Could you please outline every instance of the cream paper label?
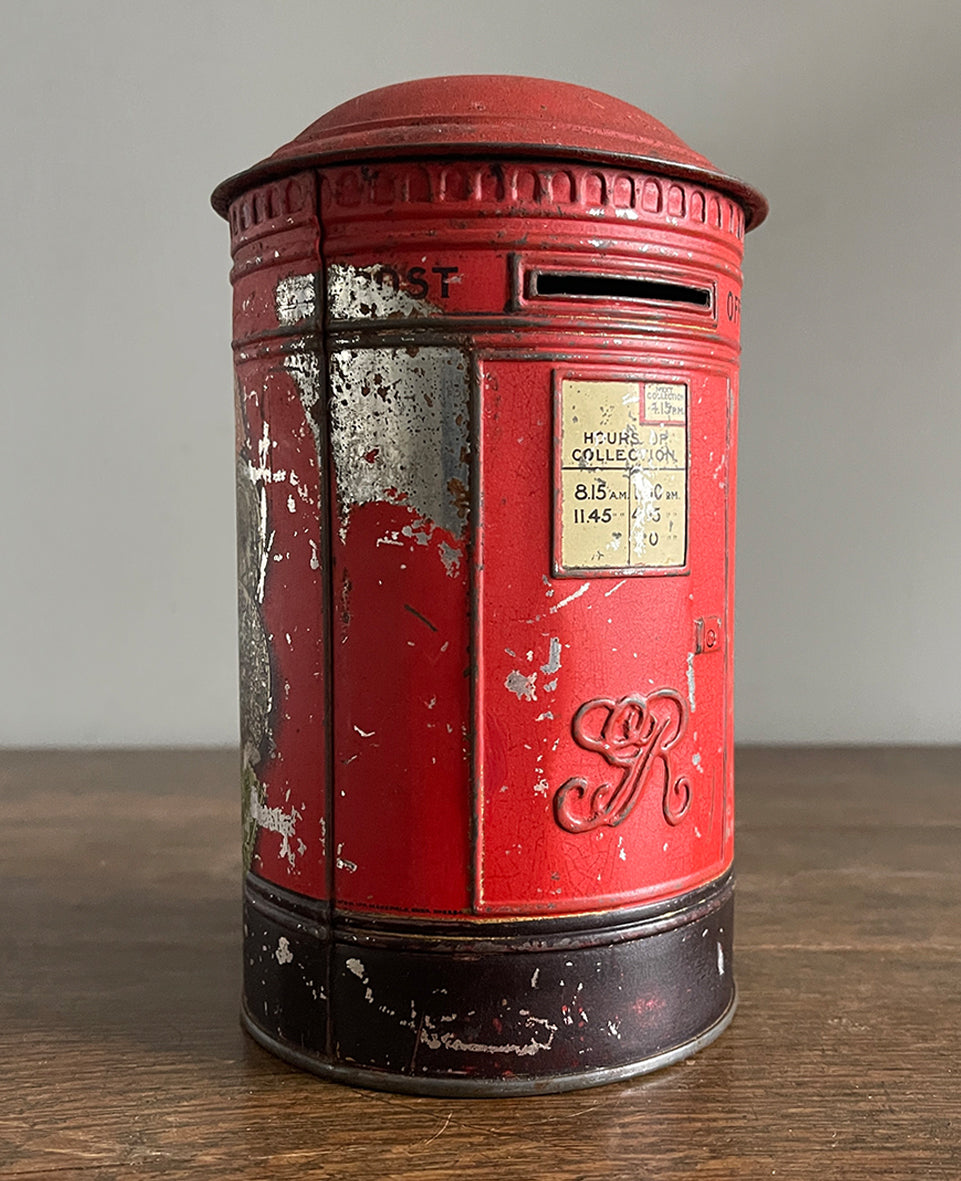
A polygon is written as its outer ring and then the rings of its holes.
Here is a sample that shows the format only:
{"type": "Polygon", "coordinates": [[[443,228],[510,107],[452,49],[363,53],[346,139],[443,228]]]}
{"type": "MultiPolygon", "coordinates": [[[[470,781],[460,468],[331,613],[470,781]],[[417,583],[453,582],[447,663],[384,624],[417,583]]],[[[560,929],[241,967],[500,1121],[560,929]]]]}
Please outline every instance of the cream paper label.
{"type": "Polygon", "coordinates": [[[686,559],[687,507],[687,385],[683,383],[564,380],[560,392],[560,443],[559,566],[565,570],[613,570],[684,567],[686,559]]]}

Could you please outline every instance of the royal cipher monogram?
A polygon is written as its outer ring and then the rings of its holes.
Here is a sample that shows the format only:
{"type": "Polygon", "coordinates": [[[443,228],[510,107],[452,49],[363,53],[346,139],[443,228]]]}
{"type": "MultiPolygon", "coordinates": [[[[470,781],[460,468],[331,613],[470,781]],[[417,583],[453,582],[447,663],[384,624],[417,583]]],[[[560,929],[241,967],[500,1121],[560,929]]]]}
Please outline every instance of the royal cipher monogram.
{"type": "Polygon", "coordinates": [[[661,688],[645,696],[631,695],[618,699],[596,698],[585,702],[575,713],[572,723],[572,735],[582,748],[599,754],[622,773],[616,781],[602,783],[592,789],[584,777],[572,777],[559,787],[554,796],[554,815],[559,826],[572,833],[589,831],[604,825],[613,827],[627,820],[649,782],[659,782],[663,791],[662,809],[665,820],[672,825],[679,823],[691,805],[691,785],[686,778],[671,779],[670,752],[683,734],[687,717],[684,701],[676,691],[661,688]]]}

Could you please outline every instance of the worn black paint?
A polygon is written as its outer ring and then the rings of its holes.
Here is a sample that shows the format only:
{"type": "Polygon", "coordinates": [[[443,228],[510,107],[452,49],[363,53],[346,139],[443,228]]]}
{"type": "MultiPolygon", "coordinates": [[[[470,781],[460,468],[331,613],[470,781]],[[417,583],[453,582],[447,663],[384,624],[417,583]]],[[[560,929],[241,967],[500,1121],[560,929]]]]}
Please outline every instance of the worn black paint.
{"type": "Polygon", "coordinates": [[[501,1094],[518,1090],[559,1090],[639,1073],[690,1053],[722,1027],[735,1002],[732,971],[733,881],[730,874],[707,887],[655,906],[586,916],[482,922],[331,916],[327,907],[248,875],[246,887],[245,1019],[254,1035],[281,1055],[314,1071],[371,1086],[435,1093],[501,1094]],[[326,1051],[329,1015],[333,1051],[326,1051]]]}

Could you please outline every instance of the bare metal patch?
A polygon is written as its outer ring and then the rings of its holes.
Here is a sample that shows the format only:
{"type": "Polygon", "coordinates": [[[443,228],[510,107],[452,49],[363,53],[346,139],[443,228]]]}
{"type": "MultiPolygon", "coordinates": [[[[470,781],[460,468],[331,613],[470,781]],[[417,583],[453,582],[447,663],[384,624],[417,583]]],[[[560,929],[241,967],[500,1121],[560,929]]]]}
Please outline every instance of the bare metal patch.
{"type": "Polygon", "coordinates": [[[296,824],[302,815],[293,807],[289,813],[278,807],[268,807],[263,803],[253,786],[249,794],[249,814],[256,825],[262,829],[278,834],[281,838],[280,856],[286,859],[292,868],[295,864],[296,853],[304,853],[306,847],[298,839],[296,852],[292,843],[295,839],[296,824]]]}
{"type": "Polygon", "coordinates": [[[359,267],[348,264],[332,263],[327,270],[327,288],[326,293],[327,313],[330,320],[370,320],[422,317],[437,314],[441,310],[423,298],[416,298],[401,288],[398,272],[381,264],[359,267]]]}
{"type": "Polygon", "coordinates": [[[238,570],[239,620],[241,667],[241,707],[244,743],[253,747],[251,761],[255,766],[267,752],[266,742],[272,703],[268,641],[261,613],[264,594],[264,584],[272,537],[268,524],[266,490],[263,481],[255,478],[252,463],[242,455],[237,464],[238,570]]]}
{"type": "Polygon", "coordinates": [[[378,1003],[365,966],[361,960],[355,957],[351,957],[346,960],[345,966],[361,983],[365,988],[364,998],[367,1004],[377,1008],[381,1013],[396,1020],[400,1026],[408,1028],[413,1031],[418,1028],[416,1021],[417,1014],[412,1000],[410,1020],[399,1018],[396,1010],[387,1005],[378,1003]]]}
{"type": "MultiPolygon", "coordinates": [[[[324,375],[319,354],[312,349],[308,338],[297,342],[298,348],[303,350],[285,356],[283,364],[296,385],[307,423],[313,436],[318,473],[323,472],[326,460],[324,439],[320,424],[320,417],[323,413],[322,397],[325,386],[324,375]]],[[[319,569],[320,563],[317,547],[318,540],[308,539],[311,550],[310,569],[319,569]]]]}
{"type": "Polygon", "coordinates": [[[323,377],[318,353],[311,351],[310,341],[305,340],[297,343],[306,351],[292,353],[284,358],[284,368],[289,372],[297,387],[307,419],[316,441],[319,445],[319,431],[315,417],[323,390],[323,377]]]}
{"type": "Polygon", "coordinates": [[[245,868],[250,868],[258,827],[256,812],[265,802],[265,791],[259,772],[273,751],[273,731],[275,708],[269,639],[262,612],[266,578],[273,537],[268,515],[267,484],[271,478],[269,433],[265,423],[260,439],[252,439],[246,412],[247,395],[238,380],[236,384],[236,403],[244,441],[236,465],[237,489],[240,725],[242,748],[243,850],[245,868]]]}
{"type": "MultiPolygon", "coordinates": [[[[557,1027],[546,1019],[527,1016],[525,1023],[527,1029],[533,1031],[527,1043],[497,1043],[489,1044],[464,1041],[451,1031],[439,1031],[433,1021],[425,1015],[419,1037],[419,1044],[433,1050],[445,1049],[476,1054],[511,1054],[521,1057],[533,1056],[542,1051],[551,1049],[557,1027]],[[538,1034],[545,1039],[538,1041],[538,1034]]],[[[442,1016],[439,1021],[450,1020],[442,1016]]]]}
{"type": "Polygon", "coordinates": [[[559,671],[561,667],[561,645],[559,637],[550,637],[549,655],[547,663],[541,666],[541,671],[547,675],[551,675],[559,671]]]}
{"type": "Polygon", "coordinates": [[[344,350],[330,357],[331,443],[341,516],[341,538],[345,539],[352,507],[379,501],[406,505],[413,513],[457,538],[464,534],[468,509],[469,373],[465,354],[455,348],[427,347],[344,350]]]}
{"type": "Polygon", "coordinates": [[[449,546],[446,542],[441,541],[438,549],[448,577],[456,578],[460,572],[460,567],[462,555],[461,551],[454,547],[449,546]]]}
{"type": "Polygon", "coordinates": [[[283,326],[294,326],[314,318],[316,310],[315,287],[316,277],[312,274],[287,276],[279,281],[275,290],[275,307],[278,323],[283,326]]]}
{"type": "Polygon", "coordinates": [[[508,676],[505,681],[505,687],[516,695],[519,700],[536,701],[536,684],[537,672],[525,677],[521,672],[514,670],[508,676]]]}

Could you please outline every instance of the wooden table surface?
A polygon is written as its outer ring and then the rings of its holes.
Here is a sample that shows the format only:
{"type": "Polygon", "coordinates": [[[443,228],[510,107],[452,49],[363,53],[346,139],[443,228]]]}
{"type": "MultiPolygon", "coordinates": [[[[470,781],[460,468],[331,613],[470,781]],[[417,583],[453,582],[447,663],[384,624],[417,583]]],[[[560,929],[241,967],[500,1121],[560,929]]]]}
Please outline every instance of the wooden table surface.
{"type": "Polygon", "coordinates": [[[0,752],[0,1175],[4,1178],[389,1178],[660,1179],[961,1179],[961,750],[943,748],[747,748],[738,751],[736,971],[741,1007],[729,1031],[690,1061],[634,1081],[562,1095],[504,1100],[446,1100],[387,1095],[329,1084],[277,1061],[239,1029],[239,799],[235,754],[222,751],[0,752]]]}

